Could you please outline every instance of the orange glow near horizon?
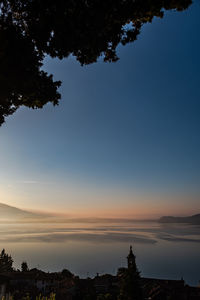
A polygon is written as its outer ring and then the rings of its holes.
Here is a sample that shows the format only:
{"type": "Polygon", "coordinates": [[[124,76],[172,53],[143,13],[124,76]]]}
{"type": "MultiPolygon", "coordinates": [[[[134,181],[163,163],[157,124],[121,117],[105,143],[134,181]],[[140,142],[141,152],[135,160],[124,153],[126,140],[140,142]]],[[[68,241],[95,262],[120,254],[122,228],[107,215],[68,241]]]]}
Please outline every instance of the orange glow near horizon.
{"type": "Polygon", "coordinates": [[[133,191],[122,190],[122,189],[110,190],[82,188],[80,187],[76,189],[72,185],[71,189],[60,189],[60,193],[56,189],[53,193],[51,189],[39,191],[35,192],[31,190],[26,193],[21,189],[2,186],[0,190],[0,202],[9,205],[22,209],[40,212],[46,212],[52,214],[69,217],[88,218],[126,218],[143,219],[158,218],[164,215],[174,215],[178,216],[185,215],[190,215],[199,213],[199,195],[192,195],[147,193],[137,193],[133,191]]]}
{"type": "MultiPolygon", "coordinates": [[[[195,209],[188,206],[180,207],[180,204],[174,204],[173,207],[169,206],[166,204],[162,204],[155,203],[148,206],[144,204],[139,203],[130,205],[114,207],[108,206],[110,207],[103,207],[99,208],[91,207],[90,209],[81,207],[83,208],[74,207],[70,209],[64,209],[58,206],[56,210],[49,207],[48,209],[40,209],[28,207],[28,204],[26,207],[18,206],[16,202],[15,207],[35,212],[43,213],[47,213],[58,216],[63,217],[76,218],[121,218],[130,219],[128,218],[137,219],[143,219],[158,218],[164,215],[183,216],[192,215],[200,212],[195,209]]],[[[3,203],[11,205],[10,203],[3,203]]]]}

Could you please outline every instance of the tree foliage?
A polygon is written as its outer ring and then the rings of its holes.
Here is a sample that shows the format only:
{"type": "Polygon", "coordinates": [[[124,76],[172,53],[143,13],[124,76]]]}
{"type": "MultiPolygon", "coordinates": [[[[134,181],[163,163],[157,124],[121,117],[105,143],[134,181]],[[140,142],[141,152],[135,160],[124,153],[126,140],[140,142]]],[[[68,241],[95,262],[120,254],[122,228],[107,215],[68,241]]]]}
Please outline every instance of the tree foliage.
{"type": "Polygon", "coordinates": [[[61,273],[63,276],[63,277],[68,278],[73,278],[74,276],[73,272],[72,274],[68,269],[63,269],[61,273]]]}
{"type": "Polygon", "coordinates": [[[21,265],[21,271],[24,272],[30,271],[29,270],[27,262],[23,261],[21,265]]]}
{"type": "Polygon", "coordinates": [[[50,102],[57,105],[61,96],[57,90],[60,85],[60,81],[54,81],[52,76],[41,70],[45,55],[62,59],[68,57],[71,53],[82,65],[96,62],[101,55],[105,62],[114,62],[118,60],[116,49],[119,44],[125,45],[136,40],[143,25],[148,22],[151,22],[154,17],[163,17],[165,10],[173,9],[180,11],[186,9],[192,2],[192,0],[67,0],[0,0],[0,112],[0,124],[4,122],[4,118],[13,113],[19,106],[27,106],[33,108],[42,108],[46,103],[50,102]]]}
{"type": "Polygon", "coordinates": [[[3,249],[0,254],[0,273],[11,272],[13,271],[13,266],[12,268],[13,262],[13,261],[12,257],[5,252],[5,249],[3,249]]]}

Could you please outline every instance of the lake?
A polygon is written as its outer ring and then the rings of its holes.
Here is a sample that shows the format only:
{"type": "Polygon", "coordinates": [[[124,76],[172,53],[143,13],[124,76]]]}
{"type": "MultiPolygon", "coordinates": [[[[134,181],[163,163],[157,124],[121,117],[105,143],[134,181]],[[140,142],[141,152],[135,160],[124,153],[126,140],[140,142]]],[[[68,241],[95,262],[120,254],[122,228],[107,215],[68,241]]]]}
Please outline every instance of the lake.
{"type": "Polygon", "coordinates": [[[76,274],[82,277],[93,276],[97,273],[110,273],[115,274],[118,268],[126,265],[126,258],[131,244],[136,257],[136,261],[142,276],[160,278],[179,279],[183,277],[187,284],[197,285],[200,279],[200,226],[196,225],[178,224],[160,224],[157,222],[114,222],[108,221],[103,223],[99,222],[94,222],[76,223],[72,222],[64,223],[54,223],[0,224],[0,247],[5,249],[13,258],[15,267],[19,269],[22,261],[27,261],[29,268],[37,267],[47,271],[56,271],[67,268],[76,274]]]}

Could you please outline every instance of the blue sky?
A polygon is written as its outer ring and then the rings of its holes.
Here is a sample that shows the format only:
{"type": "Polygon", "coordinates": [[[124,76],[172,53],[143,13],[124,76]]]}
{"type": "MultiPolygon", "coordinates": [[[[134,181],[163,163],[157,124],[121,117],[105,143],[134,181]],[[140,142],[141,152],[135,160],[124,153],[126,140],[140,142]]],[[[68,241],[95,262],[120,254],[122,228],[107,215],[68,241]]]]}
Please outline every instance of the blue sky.
{"type": "Polygon", "coordinates": [[[45,209],[62,211],[68,207],[70,211],[79,212],[84,208],[94,209],[95,213],[101,209],[99,202],[103,193],[102,210],[111,211],[113,207],[132,208],[147,205],[155,207],[154,214],[160,213],[170,206],[172,211],[174,207],[184,213],[196,211],[199,207],[200,154],[200,139],[199,135],[200,125],[200,81],[200,37],[199,33],[200,23],[200,2],[196,1],[186,12],[167,12],[163,19],[154,19],[152,24],[145,25],[137,41],[125,47],[119,46],[118,51],[120,59],[117,63],[105,64],[100,60],[97,64],[81,67],[72,57],[62,61],[46,58],[45,68],[48,72],[53,73],[55,78],[62,81],[61,93],[62,99],[58,107],[47,106],[42,110],[33,111],[23,108],[7,119],[5,124],[0,128],[0,185],[2,202],[18,206],[39,209],[45,209]]]}

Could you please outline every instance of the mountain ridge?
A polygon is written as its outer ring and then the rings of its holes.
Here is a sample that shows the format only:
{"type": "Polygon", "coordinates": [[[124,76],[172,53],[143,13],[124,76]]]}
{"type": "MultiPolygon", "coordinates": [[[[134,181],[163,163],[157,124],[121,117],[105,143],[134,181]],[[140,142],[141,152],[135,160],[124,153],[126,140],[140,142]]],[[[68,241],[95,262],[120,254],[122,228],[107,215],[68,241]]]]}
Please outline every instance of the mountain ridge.
{"type": "Polygon", "coordinates": [[[37,217],[40,215],[36,213],[35,213],[25,210],[9,205],[8,205],[4,203],[0,203],[0,219],[8,219],[12,218],[16,219],[23,218],[32,218],[37,217]]]}
{"type": "Polygon", "coordinates": [[[160,223],[184,223],[195,224],[200,225],[200,214],[195,214],[195,215],[184,217],[168,216],[162,216],[159,220],[160,223]]]}

